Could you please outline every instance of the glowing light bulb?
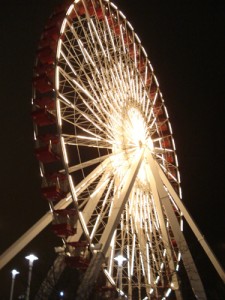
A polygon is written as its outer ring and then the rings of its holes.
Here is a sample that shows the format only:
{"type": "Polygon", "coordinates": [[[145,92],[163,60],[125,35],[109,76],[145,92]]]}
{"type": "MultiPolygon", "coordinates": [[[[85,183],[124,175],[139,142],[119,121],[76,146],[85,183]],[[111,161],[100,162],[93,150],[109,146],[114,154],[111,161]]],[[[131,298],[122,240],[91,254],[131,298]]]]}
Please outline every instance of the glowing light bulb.
{"type": "Polygon", "coordinates": [[[118,266],[122,266],[123,262],[127,260],[126,258],[121,255],[118,255],[118,256],[114,258],[118,263],[118,266]]]}

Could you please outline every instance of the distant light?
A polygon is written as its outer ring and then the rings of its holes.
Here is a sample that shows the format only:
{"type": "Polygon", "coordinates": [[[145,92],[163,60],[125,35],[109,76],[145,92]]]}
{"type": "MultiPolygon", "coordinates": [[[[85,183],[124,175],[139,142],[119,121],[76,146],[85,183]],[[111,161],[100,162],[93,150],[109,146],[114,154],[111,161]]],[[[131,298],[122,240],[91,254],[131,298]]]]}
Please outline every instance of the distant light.
{"type": "Polygon", "coordinates": [[[123,262],[127,260],[126,258],[121,255],[118,255],[118,256],[114,258],[118,263],[118,266],[122,266],[123,262]]]}
{"type": "Polygon", "coordinates": [[[12,276],[14,279],[16,275],[20,273],[15,269],[14,269],[10,272],[12,273],[12,276]]]}
{"type": "Polygon", "coordinates": [[[165,296],[168,297],[169,296],[171,292],[171,288],[170,287],[167,291],[165,296]]]}
{"type": "Polygon", "coordinates": [[[29,259],[29,263],[32,264],[33,264],[34,261],[39,259],[37,258],[39,257],[34,256],[36,255],[31,254],[30,255],[25,257],[28,261],[29,259]]]}
{"type": "Polygon", "coordinates": [[[155,284],[159,284],[158,283],[160,279],[160,276],[158,275],[155,281],[155,284]]]}
{"type": "Polygon", "coordinates": [[[183,233],[183,219],[181,219],[180,222],[180,229],[183,233]]]}
{"type": "Polygon", "coordinates": [[[60,296],[64,297],[62,296],[64,296],[64,292],[62,291],[60,291],[60,296]]]}

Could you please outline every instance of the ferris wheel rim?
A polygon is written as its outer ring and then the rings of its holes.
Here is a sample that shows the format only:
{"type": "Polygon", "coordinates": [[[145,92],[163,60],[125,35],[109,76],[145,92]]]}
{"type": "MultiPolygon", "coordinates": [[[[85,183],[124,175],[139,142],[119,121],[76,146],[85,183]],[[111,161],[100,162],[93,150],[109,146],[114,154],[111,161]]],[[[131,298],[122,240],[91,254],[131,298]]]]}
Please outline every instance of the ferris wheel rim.
{"type": "MultiPolygon", "coordinates": [[[[127,63],[129,67],[126,74],[127,78],[132,75],[138,82],[135,86],[130,102],[128,100],[123,109],[123,113],[130,115],[124,121],[117,109],[121,106],[118,98],[113,108],[109,101],[113,99],[104,99],[106,104],[99,104],[98,110],[100,113],[92,118],[90,112],[94,114],[94,108],[80,95],[83,93],[93,102],[98,103],[88,74],[88,63],[91,67],[89,71],[96,70],[96,62],[99,62],[98,58],[94,62],[94,58],[87,49],[93,49],[90,45],[86,49],[83,42],[75,31],[71,19],[71,13],[75,13],[80,26],[84,32],[84,37],[88,36],[83,28],[84,27],[75,6],[84,1],[74,1],[67,10],[66,15],[62,22],[56,55],[55,83],[57,120],[57,124],[62,150],[64,167],[66,171],[73,200],[78,209],[79,206],[77,198],[84,190],[81,189],[82,184],[86,184],[88,189],[91,180],[87,181],[83,175],[83,181],[78,182],[80,190],[76,188],[72,178],[73,172],[81,171],[84,175],[87,168],[99,163],[102,171],[111,164],[112,156],[117,157],[123,155],[128,158],[125,162],[125,168],[131,164],[135,153],[135,149],[141,148],[144,142],[147,146],[154,153],[155,159],[161,162],[160,165],[169,178],[175,181],[178,188],[180,188],[180,183],[178,169],[178,164],[175,152],[175,145],[172,136],[172,131],[167,112],[162,95],[159,89],[158,82],[146,53],[132,27],[123,14],[112,4],[108,1],[95,1],[101,4],[101,8],[106,7],[114,13],[109,14],[117,17],[116,24],[112,23],[112,28],[109,28],[109,21],[104,11],[101,17],[112,41],[112,48],[116,48],[114,43],[117,41],[121,50],[124,50],[123,58],[125,62],[122,67],[125,72],[127,63]],[[67,39],[65,31],[67,27],[72,35],[78,41],[76,45],[77,48],[83,56],[83,61],[80,72],[91,87],[89,90],[85,90],[85,85],[70,76],[77,76],[77,72],[65,54],[61,49],[64,47],[69,55],[71,60],[72,55],[67,48],[70,46],[71,41],[66,45],[67,39]],[[70,146],[74,146],[78,149],[77,155],[81,157],[79,149],[90,148],[97,148],[99,155],[87,160],[79,158],[78,163],[69,165],[69,153],[66,149],[70,146]],[[70,116],[71,111],[75,111],[74,116],[80,116],[81,121],[91,130],[87,130],[83,125],[77,125],[77,133],[80,130],[87,133],[88,138],[78,134],[70,135],[61,128],[64,121],[73,125],[75,121],[71,121],[70,116]],[[144,139],[147,134],[148,138],[145,141],[139,140],[133,142],[132,137],[135,128],[130,127],[136,118],[144,129],[142,133],[144,139]],[[68,100],[69,89],[66,85],[68,82],[80,96],[83,102],[78,104],[85,110],[85,114],[78,106],[68,100]],[[145,75],[143,79],[138,63],[142,62],[137,58],[139,54],[144,60],[145,75]],[[127,48],[124,43],[125,39],[121,30],[130,34],[128,34],[132,47],[127,48]],[[112,115],[112,111],[117,117],[110,120],[110,130],[106,130],[104,121],[112,115]],[[158,135],[154,140],[149,137],[153,136],[146,130],[151,126],[158,135]],[[113,133],[111,128],[123,126],[124,134],[121,138],[119,133],[115,129],[113,133]],[[69,66],[70,72],[66,72],[66,66],[63,70],[59,62],[60,58],[68,68],[69,66]],[[146,103],[141,103],[138,98],[139,92],[142,93],[146,103]],[[60,76],[64,78],[64,83],[66,87],[62,92],[61,86],[60,76]],[[151,119],[147,114],[143,107],[151,109],[151,119]],[[166,126],[167,135],[162,134],[162,126],[166,126]],[[154,113],[154,106],[157,101],[161,103],[154,113]],[[154,81],[155,89],[151,96],[151,85],[154,81]],[[128,127],[131,131],[130,136],[126,137],[128,127]],[[101,138],[101,134],[108,134],[108,138],[101,138]],[[151,76],[152,83],[148,83],[148,74],[151,76]],[[112,138],[117,139],[117,143],[112,143],[112,138]],[[160,108],[162,110],[160,118],[158,117],[160,108]],[[106,133],[102,130],[101,126],[105,129],[106,133]],[[157,119],[163,118],[163,122],[157,119]],[[171,170],[176,171],[173,175],[171,170]],[[65,117],[68,109],[68,116],[65,117]],[[149,97],[146,96],[149,91],[149,97]],[[62,102],[64,106],[62,110],[62,102]],[[101,154],[104,149],[106,151],[101,154]]],[[[95,41],[102,52],[100,53],[104,56],[105,51],[96,31],[97,26],[101,29],[95,8],[90,12],[90,8],[84,5],[84,19],[87,19],[86,25],[90,31],[89,42],[91,41],[92,35],[95,36],[95,41]]],[[[100,69],[104,74],[102,81],[111,76],[115,70],[116,74],[122,71],[117,67],[118,59],[113,56],[109,58],[116,61],[110,66],[109,71],[106,70],[109,64],[104,65],[100,61],[100,69]]],[[[120,74],[113,78],[115,82],[115,86],[126,93],[126,81],[120,74]],[[120,81],[124,81],[125,87],[121,87],[120,81]]],[[[88,230],[82,213],[79,213],[80,221],[87,236],[88,230]]],[[[91,175],[98,177],[102,172],[94,170],[89,171],[91,175]]],[[[106,83],[102,83],[105,89],[108,87],[106,83]]],[[[93,80],[97,81],[97,75],[93,80]]],[[[124,100],[126,96],[121,96],[124,100]]],[[[103,92],[99,94],[103,96],[103,92]]]]}

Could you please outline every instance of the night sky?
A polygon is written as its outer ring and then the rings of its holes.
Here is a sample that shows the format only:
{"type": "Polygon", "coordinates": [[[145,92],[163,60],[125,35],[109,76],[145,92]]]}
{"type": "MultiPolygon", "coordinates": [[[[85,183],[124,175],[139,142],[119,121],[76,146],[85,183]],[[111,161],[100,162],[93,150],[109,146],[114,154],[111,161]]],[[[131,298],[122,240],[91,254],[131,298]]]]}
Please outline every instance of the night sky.
{"type": "MultiPolygon", "coordinates": [[[[225,27],[225,1],[191,1],[118,0],[114,2],[127,17],[139,36],[153,66],[163,94],[173,128],[180,168],[183,194],[183,201],[224,268],[225,268],[225,204],[224,165],[225,150],[224,140],[225,66],[225,49],[224,45],[225,27]]],[[[11,0],[4,3],[5,7],[0,10],[1,35],[0,40],[0,101],[1,105],[0,114],[1,137],[0,158],[1,163],[0,200],[0,253],[4,251],[47,211],[48,205],[41,197],[39,167],[34,155],[33,128],[31,117],[31,94],[32,72],[38,41],[46,20],[59,0],[11,0]]],[[[53,246],[60,245],[60,240],[54,236],[48,226],[43,232],[0,271],[0,299],[9,299],[11,279],[10,271],[17,267],[21,274],[16,278],[15,299],[25,291],[26,285],[28,265],[24,257],[32,251],[40,258],[34,265],[31,293],[35,293],[45,276],[55,257],[53,246]]],[[[210,300],[225,300],[225,289],[221,281],[190,231],[186,224],[185,229],[188,241],[210,300]]]]}

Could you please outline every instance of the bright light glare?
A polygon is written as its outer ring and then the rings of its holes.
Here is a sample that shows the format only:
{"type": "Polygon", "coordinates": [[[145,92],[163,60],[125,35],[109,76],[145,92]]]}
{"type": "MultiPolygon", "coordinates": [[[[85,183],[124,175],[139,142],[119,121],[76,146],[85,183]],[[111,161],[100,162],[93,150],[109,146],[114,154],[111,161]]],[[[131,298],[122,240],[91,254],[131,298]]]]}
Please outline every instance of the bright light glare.
{"type": "Polygon", "coordinates": [[[146,130],[144,120],[140,113],[137,109],[133,108],[132,107],[129,111],[128,109],[128,117],[131,125],[128,128],[128,134],[133,143],[137,146],[140,146],[144,144],[146,134],[146,130]]]}
{"type": "Polygon", "coordinates": [[[38,257],[34,256],[36,255],[31,254],[30,255],[25,257],[28,261],[29,260],[30,263],[32,263],[36,260],[38,260],[38,257]]]}
{"type": "Polygon", "coordinates": [[[153,151],[154,146],[152,140],[149,138],[148,137],[147,144],[151,151],[152,149],[153,151]]]}
{"type": "Polygon", "coordinates": [[[180,230],[183,231],[183,219],[181,219],[180,222],[180,230]]]}
{"type": "Polygon", "coordinates": [[[118,263],[118,266],[122,266],[123,262],[127,260],[126,258],[121,255],[118,255],[118,256],[114,258],[118,263]]]}
{"type": "Polygon", "coordinates": [[[14,279],[16,275],[20,273],[15,269],[14,269],[10,272],[12,273],[12,276],[14,279]]]}
{"type": "Polygon", "coordinates": [[[171,292],[171,288],[170,287],[167,291],[165,296],[168,297],[169,296],[171,292]]]}

